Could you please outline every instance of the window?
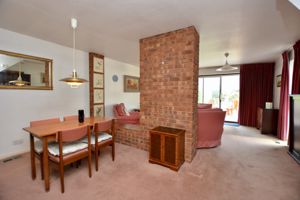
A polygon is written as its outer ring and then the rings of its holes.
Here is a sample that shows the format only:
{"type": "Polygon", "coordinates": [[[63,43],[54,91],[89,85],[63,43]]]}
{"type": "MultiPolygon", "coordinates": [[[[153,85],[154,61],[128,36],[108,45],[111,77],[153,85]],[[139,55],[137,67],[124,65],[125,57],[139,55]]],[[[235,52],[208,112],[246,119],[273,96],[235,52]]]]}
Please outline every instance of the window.
{"type": "Polygon", "coordinates": [[[198,98],[198,103],[211,103],[213,108],[220,108],[226,112],[225,122],[226,121],[238,122],[239,96],[239,74],[232,74],[228,75],[206,76],[199,77],[198,98]]]}

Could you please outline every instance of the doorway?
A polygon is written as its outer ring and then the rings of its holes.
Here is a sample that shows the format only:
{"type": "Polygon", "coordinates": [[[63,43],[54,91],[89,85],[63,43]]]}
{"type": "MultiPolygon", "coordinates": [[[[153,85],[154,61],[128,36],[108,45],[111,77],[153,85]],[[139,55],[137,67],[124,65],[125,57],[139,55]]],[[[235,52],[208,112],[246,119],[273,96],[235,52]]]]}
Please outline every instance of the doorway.
{"type": "Polygon", "coordinates": [[[239,74],[232,74],[228,75],[222,75],[204,76],[200,76],[198,80],[199,81],[198,94],[198,103],[211,103],[213,108],[220,108],[226,112],[225,121],[232,122],[238,122],[239,97],[239,74]]]}

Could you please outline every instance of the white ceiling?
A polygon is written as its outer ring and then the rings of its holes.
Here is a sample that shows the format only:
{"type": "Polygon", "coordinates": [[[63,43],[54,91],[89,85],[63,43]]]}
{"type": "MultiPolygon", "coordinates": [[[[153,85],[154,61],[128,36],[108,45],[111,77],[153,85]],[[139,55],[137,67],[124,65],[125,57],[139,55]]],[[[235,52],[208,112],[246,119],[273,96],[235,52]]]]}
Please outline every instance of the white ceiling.
{"type": "Polygon", "coordinates": [[[284,50],[292,46],[300,37],[300,11],[286,0],[163,0],[33,0],[0,0],[0,28],[6,29],[53,42],[72,47],[72,31],[69,20],[73,17],[78,18],[78,24],[76,41],[78,49],[100,53],[111,58],[139,66],[139,39],[193,25],[197,28],[200,35],[200,67],[218,66],[224,64],[225,60],[224,54],[227,50],[230,54],[228,62],[234,64],[275,61],[284,50]]]}

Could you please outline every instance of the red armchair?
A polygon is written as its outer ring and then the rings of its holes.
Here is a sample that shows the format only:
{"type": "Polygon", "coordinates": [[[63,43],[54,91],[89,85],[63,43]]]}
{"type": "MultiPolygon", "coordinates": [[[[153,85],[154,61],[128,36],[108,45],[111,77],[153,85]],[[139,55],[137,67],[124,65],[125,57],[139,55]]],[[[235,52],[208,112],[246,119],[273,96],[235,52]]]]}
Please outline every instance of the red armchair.
{"type": "Polygon", "coordinates": [[[116,119],[119,124],[139,124],[140,114],[139,112],[127,112],[125,108],[124,103],[120,103],[113,106],[113,112],[116,119]]]}
{"type": "Polygon", "coordinates": [[[221,144],[221,138],[223,131],[224,121],[226,112],[221,110],[222,109],[198,109],[198,133],[197,148],[209,148],[217,146],[221,144]]]}

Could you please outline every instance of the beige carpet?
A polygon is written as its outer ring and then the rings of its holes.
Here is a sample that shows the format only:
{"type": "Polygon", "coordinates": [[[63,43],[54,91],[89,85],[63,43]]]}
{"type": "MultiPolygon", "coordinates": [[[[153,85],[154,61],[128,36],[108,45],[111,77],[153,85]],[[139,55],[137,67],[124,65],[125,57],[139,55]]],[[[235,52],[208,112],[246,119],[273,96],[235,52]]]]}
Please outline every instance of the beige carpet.
{"type": "Polygon", "coordinates": [[[39,167],[37,172],[38,176],[36,181],[31,181],[29,154],[23,155],[19,158],[5,163],[0,163],[0,200],[59,199],[144,199],[180,200],[184,199],[223,200],[252,200],[256,199],[273,200],[281,199],[300,200],[300,167],[287,153],[287,148],[280,144],[275,143],[276,139],[261,135],[256,129],[241,127],[225,127],[221,146],[211,149],[198,150],[195,158],[192,163],[185,163],[178,173],[158,165],[149,164],[147,152],[119,144],[116,145],[116,160],[112,163],[109,148],[103,150],[100,159],[100,171],[95,172],[93,167],[93,176],[89,179],[85,161],[78,169],[67,167],[65,177],[65,193],[61,195],[59,177],[57,170],[52,170],[51,177],[51,187],[49,192],[45,192],[43,183],[40,179],[39,167]]]}

